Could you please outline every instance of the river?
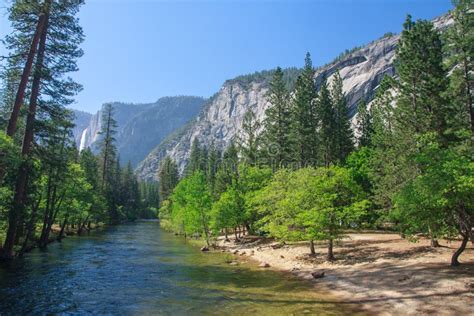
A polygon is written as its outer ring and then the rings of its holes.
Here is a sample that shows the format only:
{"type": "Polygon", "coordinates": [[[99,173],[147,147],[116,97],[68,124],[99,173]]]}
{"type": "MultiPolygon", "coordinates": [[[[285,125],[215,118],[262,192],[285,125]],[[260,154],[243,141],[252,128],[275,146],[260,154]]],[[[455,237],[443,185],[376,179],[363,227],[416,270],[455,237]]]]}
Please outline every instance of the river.
{"type": "Polygon", "coordinates": [[[158,222],[138,222],[131,224],[123,225],[92,233],[87,236],[66,238],[62,243],[53,243],[44,251],[36,250],[6,267],[0,267],[0,315],[37,314],[84,314],[135,315],[226,315],[341,314],[351,313],[344,309],[344,304],[336,304],[334,299],[317,291],[313,285],[283,273],[260,269],[251,263],[232,267],[225,262],[229,254],[200,252],[196,246],[160,229],[158,222]]]}

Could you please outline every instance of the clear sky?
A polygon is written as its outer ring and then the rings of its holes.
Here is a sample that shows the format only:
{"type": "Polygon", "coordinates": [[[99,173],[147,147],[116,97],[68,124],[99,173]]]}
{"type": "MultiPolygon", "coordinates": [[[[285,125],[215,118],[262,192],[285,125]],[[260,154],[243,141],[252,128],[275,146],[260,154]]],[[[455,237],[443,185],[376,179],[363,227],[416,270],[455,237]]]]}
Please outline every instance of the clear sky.
{"type": "MultiPolygon", "coordinates": [[[[84,89],[77,97],[77,103],[72,107],[90,112],[96,111],[106,101],[151,102],[163,96],[186,95],[210,96],[218,91],[223,82],[238,75],[276,67],[302,66],[306,51],[312,53],[314,66],[328,62],[346,49],[370,42],[388,32],[399,32],[407,12],[415,18],[430,19],[446,12],[451,8],[450,0],[273,0],[235,0],[196,0],[192,1],[154,0],[87,0],[79,15],[86,37],[83,47],[85,54],[79,62],[80,71],[72,76],[83,85],[84,89]]],[[[4,10],[10,0],[0,0],[0,37],[4,36],[10,29],[4,10]]],[[[0,55],[5,54],[5,49],[0,45],[0,55]]]]}

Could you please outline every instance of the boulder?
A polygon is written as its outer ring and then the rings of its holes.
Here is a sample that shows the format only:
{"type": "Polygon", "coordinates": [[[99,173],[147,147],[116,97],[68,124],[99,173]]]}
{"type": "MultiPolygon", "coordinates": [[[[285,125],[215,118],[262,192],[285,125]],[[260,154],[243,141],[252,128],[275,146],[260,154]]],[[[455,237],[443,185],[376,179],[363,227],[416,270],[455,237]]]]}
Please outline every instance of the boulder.
{"type": "Polygon", "coordinates": [[[314,271],[316,272],[312,272],[311,275],[314,276],[312,277],[316,279],[323,278],[325,275],[325,271],[314,271]]]}

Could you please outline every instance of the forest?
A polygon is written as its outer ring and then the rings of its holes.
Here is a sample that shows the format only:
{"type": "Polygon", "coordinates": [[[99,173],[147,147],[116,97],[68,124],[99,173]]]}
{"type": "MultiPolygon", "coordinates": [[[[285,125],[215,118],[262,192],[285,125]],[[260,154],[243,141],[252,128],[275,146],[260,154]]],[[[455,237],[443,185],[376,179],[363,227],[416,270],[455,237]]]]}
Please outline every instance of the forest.
{"type": "Polygon", "coordinates": [[[8,260],[19,256],[36,247],[45,248],[50,242],[64,238],[66,234],[80,234],[99,226],[116,224],[140,218],[155,218],[159,203],[157,184],[139,183],[130,164],[120,162],[115,145],[116,123],[114,119],[114,108],[110,105],[103,107],[101,139],[97,153],[87,149],[79,152],[72,136],[73,115],[68,106],[74,102],[74,97],[83,87],[72,79],[69,74],[78,70],[77,61],[83,54],[80,45],[85,38],[77,16],[84,0],[62,1],[14,1],[8,11],[8,16],[14,31],[4,39],[9,55],[1,57],[5,62],[1,72],[2,82],[0,101],[0,222],[1,259],[8,260]]]}
{"type": "Polygon", "coordinates": [[[439,246],[439,240],[461,240],[459,248],[452,254],[451,265],[456,266],[469,241],[474,241],[474,124],[473,93],[474,29],[470,1],[456,1],[452,13],[453,24],[445,30],[437,30],[429,20],[413,20],[407,16],[397,49],[395,62],[396,78],[386,76],[378,88],[374,101],[361,98],[355,119],[349,117],[341,76],[338,72],[329,78],[323,78],[321,84],[315,83],[315,72],[309,52],[293,89],[289,89],[282,70],[278,68],[273,72],[268,97],[270,104],[263,121],[259,121],[250,109],[245,115],[240,134],[223,153],[213,144],[201,144],[198,137],[194,138],[188,163],[182,175],[171,156],[163,161],[158,175],[161,201],[159,216],[163,227],[185,237],[202,237],[210,248],[218,236],[234,234],[237,241],[245,234],[268,236],[281,241],[309,241],[309,253],[314,253],[314,241],[327,243],[327,261],[334,261],[334,242],[341,240],[347,230],[372,229],[397,231],[406,239],[414,241],[423,236],[431,239],[432,248],[439,246]]]}

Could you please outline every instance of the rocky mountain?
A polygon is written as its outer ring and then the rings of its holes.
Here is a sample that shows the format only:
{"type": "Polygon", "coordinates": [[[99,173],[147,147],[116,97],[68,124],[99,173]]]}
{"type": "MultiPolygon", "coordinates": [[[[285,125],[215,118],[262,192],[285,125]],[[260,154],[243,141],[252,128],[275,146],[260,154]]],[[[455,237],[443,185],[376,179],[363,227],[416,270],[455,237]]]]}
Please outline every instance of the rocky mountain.
{"type": "MultiPolygon", "coordinates": [[[[176,161],[182,171],[189,157],[191,144],[194,138],[198,138],[201,143],[208,146],[213,143],[221,149],[225,148],[234,137],[238,134],[242,124],[244,113],[250,109],[254,111],[258,119],[263,121],[265,114],[265,110],[269,106],[267,98],[268,84],[273,71],[264,71],[253,75],[241,76],[225,82],[219,91],[208,102],[203,108],[197,118],[180,131],[169,137],[158,146],[138,165],[136,172],[143,179],[150,181],[156,180],[156,172],[162,159],[168,155],[176,161]]],[[[316,84],[319,85],[324,75],[331,81],[333,75],[338,69],[343,80],[343,89],[346,95],[351,115],[354,116],[358,102],[362,98],[369,102],[373,99],[376,89],[385,75],[394,76],[395,72],[393,63],[399,36],[388,32],[385,36],[362,47],[347,51],[332,62],[316,70],[316,84]]],[[[436,28],[445,28],[452,21],[445,15],[433,20],[436,28]]],[[[286,69],[285,74],[289,83],[293,82],[299,72],[293,69],[286,69]]]]}
{"type": "MultiPolygon", "coordinates": [[[[177,129],[178,129],[197,116],[206,100],[205,98],[190,96],[178,96],[176,97],[166,97],[160,98],[156,103],[142,104],[135,104],[114,102],[114,116],[118,125],[117,129],[116,142],[120,160],[124,163],[131,161],[134,166],[145,158],[150,151],[161,142],[164,138],[177,129]]],[[[94,151],[97,151],[97,142],[100,138],[99,132],[101,127],[101,118],[102,112],[98,111],[97,113],[91,116],[86,127],[81,129],[76,128],[75,137],[79,139],[78,146],[80,150],[89,147],[94,151]]],[[[75,123],[79,126],[78,122],[75,123]]]]}

